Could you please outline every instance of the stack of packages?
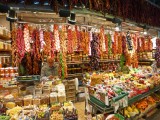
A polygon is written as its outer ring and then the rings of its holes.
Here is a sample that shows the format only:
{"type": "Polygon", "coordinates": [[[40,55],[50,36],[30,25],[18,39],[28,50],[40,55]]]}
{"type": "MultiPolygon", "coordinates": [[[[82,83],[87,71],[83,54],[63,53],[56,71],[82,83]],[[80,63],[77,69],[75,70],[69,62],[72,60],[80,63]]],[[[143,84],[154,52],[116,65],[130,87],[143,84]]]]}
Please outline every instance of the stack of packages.
{"type": "Polygon", "coordinates": [[[68,101],[76,101],[76,90],[75,79],[71,80],[67,80],[63,81],[65,85],[66,94],[67,100],[68,101]]]}

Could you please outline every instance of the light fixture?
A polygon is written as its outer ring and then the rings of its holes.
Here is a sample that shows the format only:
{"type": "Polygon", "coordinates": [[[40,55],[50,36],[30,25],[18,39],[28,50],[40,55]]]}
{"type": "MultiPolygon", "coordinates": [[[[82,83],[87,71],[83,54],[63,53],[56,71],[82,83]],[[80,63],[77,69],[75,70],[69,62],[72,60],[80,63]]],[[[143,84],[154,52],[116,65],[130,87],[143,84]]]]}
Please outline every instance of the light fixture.
{"type": "Polygon", "coordinates": [[[59,14],[60,17],[69,17],[70,15],[70,10],[66,9],[60,9],[59,14]]]}
{"type": "Polygon", "coordinates": [[[25,0],[19,0],[18,3],[23,4],[25,3],[25,0]]]}
{"type": "Polygon", "coordinates": [[[144,30],[143,34],[146,35],[147,35],[147,29],[144,29],[144,30]]]}
{"type": "Polygon", "coordinates": [[[73,12],[71,12],[70,17],[68,20],[69,23],[71,24],[75,24],[76,23],[76,19],[75,21],[76,14],[73,12]]]}
{"type": "Polygon", "coordinates": [[[33,4],[34,2],[34,5],[39,5],[40,4],[40,0],[34,0],[33,4]]]}
{"type": "Polygon", "coordinates": [[[117,23],[116,24],[115,31],[118,31],[116,32],[121,31],[121,24],[117,23]]]}
{"type": "Polygon", "coordinates": [[[16,10],[11,10],[13,9],[9,10],[6,18],[7,20],[13,22],[17,20],[17,15],[15,11],[16,10]]]}
{"type": "Polygon", "coordinates": [[[43,4],[43,5],[47,6],[51,4],[50,3],[49,0],[45,0],[43,4]]]}

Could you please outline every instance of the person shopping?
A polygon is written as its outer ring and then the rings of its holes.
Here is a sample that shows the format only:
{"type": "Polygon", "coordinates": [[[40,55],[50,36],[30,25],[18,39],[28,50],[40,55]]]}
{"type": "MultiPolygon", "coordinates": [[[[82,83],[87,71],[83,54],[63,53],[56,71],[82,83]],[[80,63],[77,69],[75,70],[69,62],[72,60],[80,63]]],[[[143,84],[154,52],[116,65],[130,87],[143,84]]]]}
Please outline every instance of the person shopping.
{"type": "Polygon", "coordinates": [[[54,59],[49,56],[47,58],[47,64],[44,64],[41,69],[41,79],[44,80],[42,79],[47,79],[48,78],[50,80],[54,79],[52,78],[57,78],[58,76],[58,64],[54,62],[54,59]]]}

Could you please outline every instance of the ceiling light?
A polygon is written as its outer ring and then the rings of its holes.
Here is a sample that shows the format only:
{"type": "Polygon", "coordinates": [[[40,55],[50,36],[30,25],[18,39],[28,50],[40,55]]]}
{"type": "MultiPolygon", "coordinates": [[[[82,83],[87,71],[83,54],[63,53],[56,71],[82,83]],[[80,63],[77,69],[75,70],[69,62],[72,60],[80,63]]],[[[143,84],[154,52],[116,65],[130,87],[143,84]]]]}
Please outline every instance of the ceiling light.
{"type": "Polygon", "coordinates": [[[18,2],[22,4],[26,3],[25,2],[25,0],[19,0],[18,2]]]}
{"type": "Polygon", "coordinates": [[[36,5],[40,4],[40,0],[34,0],[34,5],[36,5]]]}
{"type": "Polygon", "coordinates": [[[49,0],[45,0],[43,4],[43,5],[48,6],[46,5],[50,5],[50,4],[49,0]]]}

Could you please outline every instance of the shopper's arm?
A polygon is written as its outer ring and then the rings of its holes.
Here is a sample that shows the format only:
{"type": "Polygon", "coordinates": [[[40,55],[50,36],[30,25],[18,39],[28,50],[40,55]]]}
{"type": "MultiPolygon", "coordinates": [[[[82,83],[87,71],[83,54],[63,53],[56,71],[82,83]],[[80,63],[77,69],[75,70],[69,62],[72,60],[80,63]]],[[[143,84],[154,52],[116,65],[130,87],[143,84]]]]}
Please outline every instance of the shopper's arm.
{"type": "Polygon", "coordinates": [[[55,71],[55,77],[58,77],[58,74],[59,64],[56,64],[55,71]]]}
{"type": "Polygon", "coordinates": [[[46,70],[44,66],[41,68],[41,80],[43,80],[47,78],[47,75],[46,77],[45,72],[46,70]]]}

